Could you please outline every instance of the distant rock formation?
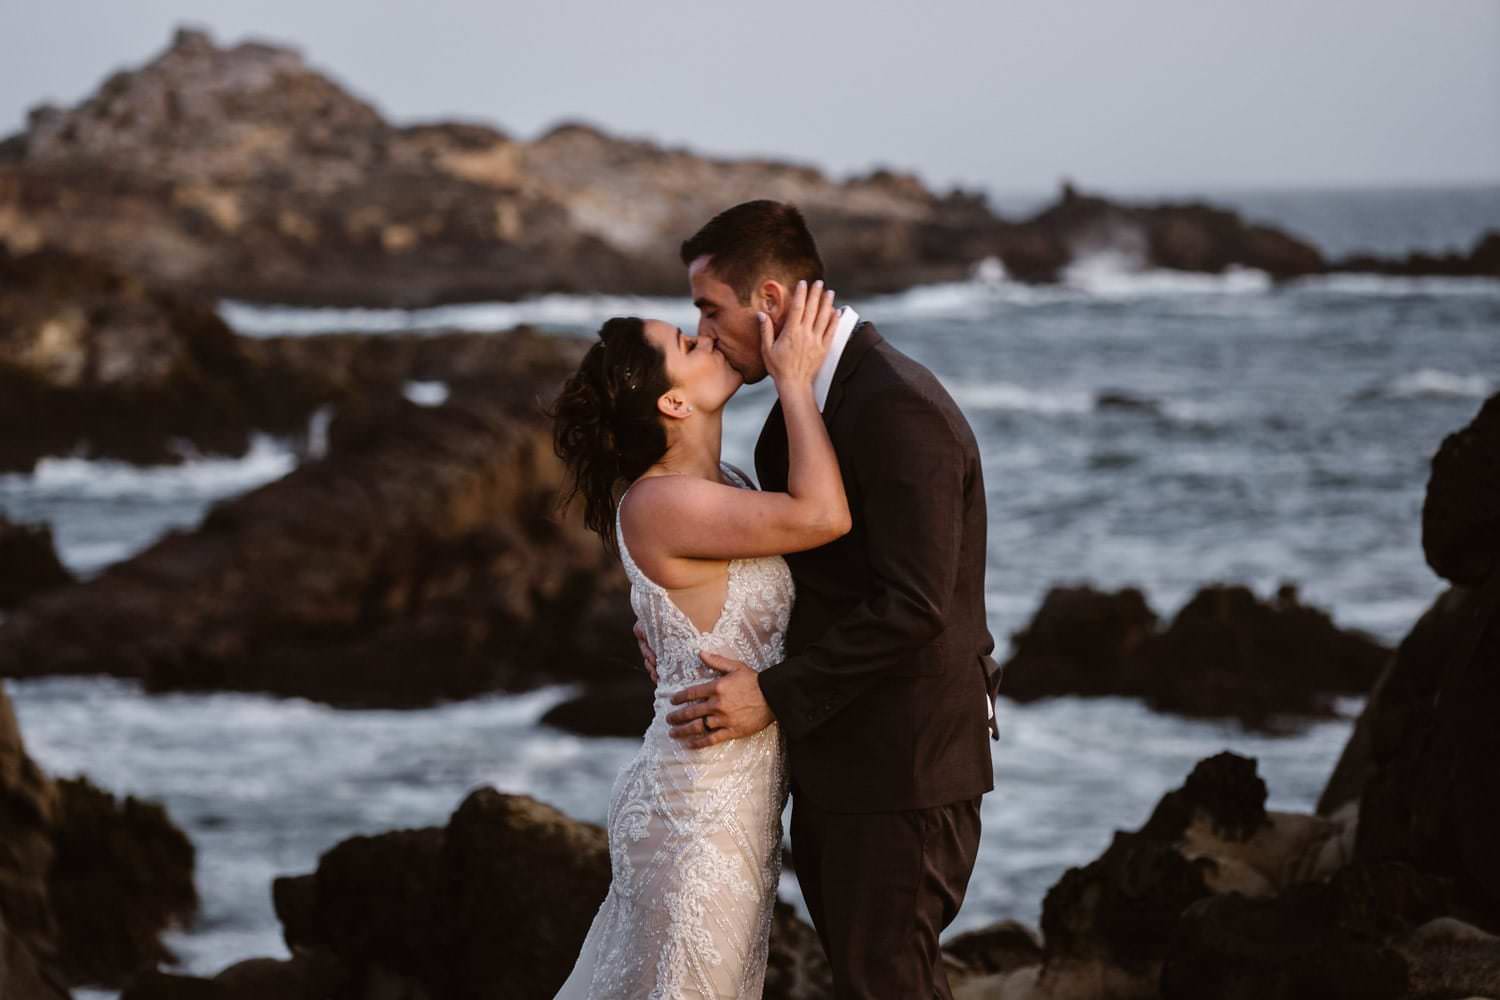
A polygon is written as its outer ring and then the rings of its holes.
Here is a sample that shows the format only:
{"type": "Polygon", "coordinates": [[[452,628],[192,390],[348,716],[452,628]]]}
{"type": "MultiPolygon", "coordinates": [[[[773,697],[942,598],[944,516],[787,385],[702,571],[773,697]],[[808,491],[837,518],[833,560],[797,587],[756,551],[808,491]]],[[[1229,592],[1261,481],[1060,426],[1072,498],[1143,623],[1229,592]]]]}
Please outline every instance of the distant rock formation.
{"type": "MultiPolygon", "coordinates": [[[[276,878],[271,891],[292,959],[252,959],[236,963],[210,979],[155,973],[140,976],[122,995],[122,1000],[175,1000],[179,998],[318,997],[545,998],[553,996],[571,970],[589,926],[609,887],[610,862],[604,829],[579,822],[534,799],[482,787],[470,793],[443,827],[397,830],[375,836],[353,836],[323,854],[313,874],[276,878]]],[[[818,1000],[831,994],[829,970],[813,931],[784,903],[777,903],[764,996],[768,1000],[818,1000]]]]}
{"type": "Polygon", "coordinates": [[[10,698],[0,685],[0,996],[8,1000],[66,1000],[72,986],[118,988],[130,975],[178,957],[159,940],[169,926],[189,924],[198,911],[193,846],[160,805],[127,796],[122,803],[81,776],[54,780],[27,755],[10,698]]]}
{"type": "MultiPolygon", "coordinates": [[[[715,212],[743,200],[770,197],[799,204],[809,219],[839,290],[854,296],[967,277],[978,263],[994,258],[1019,281],[1054,282],[1072,260],[1104,249],[1140,265],[1218,272],[1232,265],[1262,269],[1279,279],[1321,272],[1328,266],[1316,249],[1275,229],[1247,223],[1234,213],[1202,204],[1122,205],[1080,193],[1068,183],[1057,202],[1029,220],[1006,220],[991,213],[982,196],[959,189],[939,196],[910,175],[883,170],[841,181],[798,163],[703,156],[569,122],[529,141],[485,125],[456,122],[391,125],[376,109],[308,65],[297,50],[256,40],[221,47],[202,31],[184,29],[146,66],[116,72],[76,108],[34,107],[25,130],[0,142],[0,243],[19,253],[47,246],[107,254],[110,262],[162,289],[258,302],[411,307],[562,292],[683,294],[687,285],[676,247],[715,212]]],[[[1488,243],[1474,259],[1476,273],[1500,274],[1488,243]]]]}
{"type": "Polygon", "coordinates": [[[1014,652],[1001,671],[1000,694],[1021,702],[1057,695],[1115,695],[1141,697],[1153,709],[1194,717],[1234,717],[1253,729],[1284,725],[1289,717],[1326,717],[1334,714],[1333,695],[1369,693],[1391,651],[1363,632],[1337,628],[1325,612],[1300,603],[1294,586],[1285,583],[1271,601],[1263,601],[1242,585],[1212,584],[1199,589],[1162,632],[1157,630],[1157,616],[1138,589],[1127,588],[1110,595],[1087,586],[1051,588],[1029,625],[1013,634],[1014,652]]]}

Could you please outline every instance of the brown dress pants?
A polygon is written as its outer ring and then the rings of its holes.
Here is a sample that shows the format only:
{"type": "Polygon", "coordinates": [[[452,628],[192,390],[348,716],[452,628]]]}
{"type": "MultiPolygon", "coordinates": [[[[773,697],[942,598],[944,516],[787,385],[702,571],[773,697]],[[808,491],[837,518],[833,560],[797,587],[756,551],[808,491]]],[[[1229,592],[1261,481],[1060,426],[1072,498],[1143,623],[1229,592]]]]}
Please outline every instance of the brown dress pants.
{"type": "Polygon", "coordinates": [[[832,968],[835,1000],[952,1000],[939,948],[939,935],[958,913],[974,866],[980,838],[980,798],[921,809],[870,813],[825,812],[793,795],[790,827],[793,859],[801,890],[832,968]]]}

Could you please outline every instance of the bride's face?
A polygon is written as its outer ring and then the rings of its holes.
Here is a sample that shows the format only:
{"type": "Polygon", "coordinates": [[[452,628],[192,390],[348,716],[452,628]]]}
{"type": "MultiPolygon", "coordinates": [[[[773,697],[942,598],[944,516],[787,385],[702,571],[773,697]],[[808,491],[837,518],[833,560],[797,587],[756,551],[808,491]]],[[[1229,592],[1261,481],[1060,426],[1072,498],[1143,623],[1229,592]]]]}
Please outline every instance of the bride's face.
{"type": "Polygon", "coordinates": [[[657,320],[647,320],[644,324],[644,336],[664,354],[666,374],[675,392],[679,392],[692,407],[694,412],[711,413],[720,409],[742,384],[742,377],[728,362],[714,338],[688,336],[677,326],[657,320]]]}

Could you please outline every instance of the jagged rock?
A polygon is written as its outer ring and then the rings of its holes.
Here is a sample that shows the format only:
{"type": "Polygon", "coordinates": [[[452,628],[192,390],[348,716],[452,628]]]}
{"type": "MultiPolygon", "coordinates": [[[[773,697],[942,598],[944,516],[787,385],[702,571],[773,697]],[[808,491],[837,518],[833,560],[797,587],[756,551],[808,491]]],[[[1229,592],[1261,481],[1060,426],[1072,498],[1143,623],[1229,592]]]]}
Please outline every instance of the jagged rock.
{"type": "Polygon", "coordinates": [[[1255,761],[1226,751],[1198,762],[1180,789],[1167,793],[1138,832],[1116,831],[1108,850],[1091,864],[1068,869],[1044,899],[1040,946],[1020,925],[1003,924],[954,940],[950,947],[957,969],[955,996],[967,1000],[1037,1000],[1067,997],[1310,996],[1314,994],[1223,993],[1239,980],[1219,975],[1226,968],[1254,983],[1274,974],[1278,961],[1317,960],[1317,951],[1302,948],[1302,940],[1330,943],[1355,955],[1351,939],[1367,943],[1387,969],[1405,970],[1396,944],[1419,923],[1451,911],[1448,883],[1402,865],[1349,865],[1353,816],[1332,820],[1266,810],[1266,785],[1256,773],[1255,761]],[[1164,986],[1170,966],[1175,993],[1157,993],[1164,986]],[[1349,940],[1350,926],[1363,929],[1349,940]]]}
{"type": "Polygon", "coordinates": [[[59,561],[54,545],[50,526],[45,524],[20,524],[12,522],[0,513],[0,564],[5,570],[0,576],[0,609],[13,608],[32,595],[70,583],[74,578],[59,561]]]}
{"type": "Polygon", "coordinates": [[[163,931],[173,924],[187,924],[196,912],[192,845],[159,805],[127,796],[122,804],[81,776],[53,781],[27,755],[9,698],[0,687],[0,995],[7,1000],[55,1000],[67,997],[71,985],[118,987],[125,977],[175,956],[159,940],[163,931]]]}
{"type": "MultiPolygon", "coordinates": [[[[449,997],[551,997],[571,970],[584,937],[610,882],[607,836],[601,827],[575,821],[536,800],[481,787],[470,793],[442,828],[401,829],[379,835],[350,837],[322,855],[314,874],[276,878],[272,896],[294,959],[282,963],[261,959],[238,963],[211,979],[149,975],[132,984],[121,1000],[238,999],[255,995],[245,984],[256,981],[276,996],[354,1000],[375,995],[412,1000],[438,1000],[449,997]]],[[[769,1000],[813,1000],[830,994],[830,977],[812,929],[798,920],[788,905],[779,904],[774,919],[765,997],[769,1000]]]]}
{"type": "Polygon", "coordinates": [[[55,855],[48,878],[49,894],[60,929],[60,946],[70,978],[75,982],[116,985],[142,968],[179,960],[160,940],[161,933],[174,925],[186,926],[196,918],[199,901],[194,884],[195,850],[189,838],[173,824],[161,804],[127,796],[120,802],[82,777],[58,780],[59,799],[53,837],[55,855]]]}
{"type": "Polygon", "coordinates": [[[4,687],[0,684],[0,995],[10,1000],[58,1000],[69,996],[58,950],[58,927],[47,889],[47,876],[55,853],[51,831],[58,805],[57,787],[26,752],[14,710],[4,687]]]}
{"type": "Polygon", "coordinates": [[[551,395],[579,345],[497,334],[492,351],[514,346],[515,374],[530,392],[501,380],[432,408],[398,400],[338,415],[329,430],[330,452],[277,481],[213,506],[196,530],[171,532],[143,552],[80,584],[37,596],[0,626],[0,676],[99,672],[143,679],[150,690],[223,689],[267,691],[353,706],[417,706],[498,689],[517,690],[545,681],[608,678],[625,662],[638,662],[622,571],[576,516],[554,516],[563,469],[551,451],[550,427],[535,411],[537,394],[551,395]]]}
{"type": "Polygon", "coordinates": [[[1324,716],[1333,714],[1332,694],[1367,693],[1390,652],[1363,631],[1338,629],[1326,613],[1300,603],[1294,587],[1283,583],[1272,601],[1261,601],[1245,586],[1213,584],[1200,588],[1163,631],[1154,631],[1158,619],[1138,590],[1131,587],[1108,595],[1086,586],[1052,588],[1028,626],[1013,634],[1013,653],[1002,669],[1000,692],[1020,702],[1059,694],[1139,696],[1157,710],[1193,716],[1231,716],[1254,728],[1271,728],[1283,716],[1324,716]]]}

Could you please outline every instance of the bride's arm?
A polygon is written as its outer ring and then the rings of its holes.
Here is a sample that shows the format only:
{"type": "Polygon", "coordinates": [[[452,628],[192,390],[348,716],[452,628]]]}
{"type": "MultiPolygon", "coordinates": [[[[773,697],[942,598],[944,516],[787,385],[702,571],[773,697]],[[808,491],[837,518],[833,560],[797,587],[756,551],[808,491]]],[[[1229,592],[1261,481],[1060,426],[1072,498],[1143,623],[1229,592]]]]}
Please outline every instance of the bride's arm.
{"type": "Polygon", "coordinates": [[[781,333],[775,336],[770,318],[761,316],[762,349],[767,369],[775,381],[787,426],[789,454],[788,487],[785,493],[740,489],[693,477],[660,477],[638,484],[633,493],[651,490],[650,517],[637,527],[645,529],[664,553],[676,558],[747,558],[807,550],[835,540],[850,531],[851,519],[838,462],[811,387],[831,344],[838,321],[832,294],[817,281],[810,290],[803,281],[793,293],[781,333]]]}

